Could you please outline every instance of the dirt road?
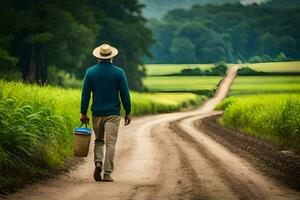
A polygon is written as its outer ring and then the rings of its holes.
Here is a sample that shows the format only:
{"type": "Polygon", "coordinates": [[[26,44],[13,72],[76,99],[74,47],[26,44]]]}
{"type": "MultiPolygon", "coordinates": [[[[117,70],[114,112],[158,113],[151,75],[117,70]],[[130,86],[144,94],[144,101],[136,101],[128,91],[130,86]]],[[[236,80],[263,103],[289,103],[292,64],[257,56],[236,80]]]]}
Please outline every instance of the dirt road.
{"type": "Polygon", "coordinates": [[[210,99],[200,108],[195,111],[156,115],[134,119],[130,127],[120,127],[119,139],[117,147],[116,168],[114,175],[115,183],[94,182],[92,175],[94,169],[92,147],[89,156],[84,163],[66,175],[62,175],[45,183],[29,186],[17,193],[8,196],[7,199],[54,200],[83,200],[105,199],[109,200],[118,199],[131,200],[188,199],[289,199],[300,199],[300,194],[287,188],[271,178],[264,175],[245,160],[229,151],[193,125],[194,121],[204,117],[218,114],[213,109],[226,95],[237,70],[237,66],[233,66],[229,71],[227,76],[221,84],[214,98],[210,99]]]}

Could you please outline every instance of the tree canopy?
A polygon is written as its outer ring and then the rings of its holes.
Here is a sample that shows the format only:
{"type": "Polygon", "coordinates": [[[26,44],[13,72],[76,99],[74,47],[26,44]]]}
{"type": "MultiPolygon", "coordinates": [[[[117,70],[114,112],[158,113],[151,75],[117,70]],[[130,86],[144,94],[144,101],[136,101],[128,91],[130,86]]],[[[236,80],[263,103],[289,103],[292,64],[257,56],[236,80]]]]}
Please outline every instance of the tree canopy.
{"type": "Polygon", "coordinates": [[[141,78],[145,72],[137,66],[142,65],[141,58],[144,56],[150,56],[149,47],[153,40],[151,32],[145,25],[146,21],[141,15],[141,11],[143,7],[137,0],[113,0],[115,1],[104,0],[2,0],[0,4],[0,60],[1,70],[18,70],[22,72],[23,80],[27,82],[37,82],[43,84],[47,83],[49,66],[74,74],[78,77],[82,77],[86,68],[96,63],[96,61],[92,56],[92,49],[105,42],[117,47],[120,53],[115,62],[126,70],[131,88],[136,89],[142,89],[141,78]]]}
{"type": "Polygon", "coordinates": [[[141,2],[142,3],[146,5],[146,7],[143,11],[144,16],[150,18],[152,17],[159,18],[161,17],[170,10],[172,10],[178,8],[188,8],[196,4],[198,5],[213,4],[236,3],[238,3],[243,0],[171,0],[173,1],[167,0],[140,0],[141,2]]]}

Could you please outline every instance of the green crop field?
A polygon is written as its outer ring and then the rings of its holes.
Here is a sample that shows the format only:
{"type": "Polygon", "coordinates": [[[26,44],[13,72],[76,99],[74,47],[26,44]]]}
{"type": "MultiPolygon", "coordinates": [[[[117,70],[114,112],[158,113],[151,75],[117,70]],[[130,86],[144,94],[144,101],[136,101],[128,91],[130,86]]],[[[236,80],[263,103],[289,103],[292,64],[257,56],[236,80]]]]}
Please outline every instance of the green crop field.
{"type": "Polygon", "coordinates": [[[144,78],[144,83],[150,91],[156,91],[154,92],[161,91],[200,91],[200,90],[204,91],[211,90],[215,89],[217,85],[223,77],[215,76],[150,76],[145,79],[144,78]]]}
{"type": "Polygon", "coordinates": [[[262,95],[238,96],[233,96],[226,99],[220,104],[216,108],[225,110],[221,122],[227,126],[239,129],[254,136],[271,142],[284,148],[290,148],[299,151],[300,149],[300,94],[266,94],[262,95]]]}
{"type": "Polygon", "coordinates": [[[204,70],[209,69],[213,67],[213,64],[149,64],[145,65],[147,76],[160,75],[164,75],[178,73],[183,69],[190,68],[199,68],[202,70],[204,70]]]}
{"type": "MultiPolygon", "coordinates": [[[[148,76],[158,75],[162,75],[178,73],[183,69],[192,68],[199,68],[202,70],[211,69],[214,65],[212,64],[147,64],[149,65],[145,65],[146,71],[148,76]]],[[[280,62],[258,63],[250,63],[240,64],[241,67],[245,67],[247,66],[254,69],[258,71],[269,72],[300,72],[300,61],[291,61],[289,62],[280,62]]],[[[227,66],[231,66],[234,64],[230,64],[227,66]]]]}
{"type": "Polygon", "coordinates": [[[275,93],[290,92],[288,93],[295,92],[300,92],[300,76],[240,76],[235,79],[233,84],[231,87],[229,95],[249,94],[258,93],[275,93]]]}
{"type": "MultiPolygon", "coordinates": [[[[79,118],[81,93],[80,89],[66,89],[54,87],[42,87],[14,82],[5,82],[0,80],[0,170],[2,175],[0,177],[0,192],[5,188],[15,185],[27,179],[31,180],[48,170],[59,169],[63,168],[66,158],[72,156],[72,129],[80,124],[79,118]]],[[[199,104],[205,97],[190,93],[141,93],[131,92],[132,100],[132,114],[136,115],[167,112],[174,111],[186,106],[199,104]]]]}
{"type": "MultiPolygon", "coordinates": [[[[203,70],[212,68],[214,64],[150,64],[146,65],[147,73],[147,77],[142,81],[151,92],[188,91],[210,91],[214,89],[221,79],[221,77],[201,76],[163,76],[169,74],[179,73],[182,69],[199,67],[203,70]]],[[[248,77],[245,76],[237,78],[231,90],[230,94],[255,93],[267,92],[294,91],[299,91],[299,76],[250,76],[248,77]],[[254,85],[258,87],[251,87],[254,85]]],[[[245,66],[249,66],[259,71],[272,72],[300,72],[300,61],[295,61],[291,62],[279,62],[267,63],[245,64],[241,64],[241,67],[245,66]]],[[[81,80],[67,80],[65,82],[65,86],[68,87],[80,88],[82,84],[81,80]]],[[[233,64],[229,64],[231,67],[233,64]]]]}
{"type": "Polygon", "coordinates": [[[288,62],[277,62],[261,63],[241,64],[241,67],[246,66],[248,66],[253,69],[257,71],[270,72],[300,72],[300,61],[292,61],[288,62]]]}

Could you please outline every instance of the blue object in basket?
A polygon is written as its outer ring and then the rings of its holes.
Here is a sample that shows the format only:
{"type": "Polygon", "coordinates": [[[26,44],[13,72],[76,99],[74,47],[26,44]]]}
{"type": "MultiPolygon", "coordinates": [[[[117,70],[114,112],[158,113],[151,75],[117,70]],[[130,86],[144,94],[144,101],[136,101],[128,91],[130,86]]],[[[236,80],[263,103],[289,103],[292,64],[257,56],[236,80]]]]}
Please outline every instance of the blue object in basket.
{"type": "Polygon", "coordinates": [[[74,129],[74,133],[77,134],[87,135],[91,135],[92,134],[92,130],[91,129],[86,127],[87,128],[83,128],[81,127],[82,125],[79,127],[74,129]]]}

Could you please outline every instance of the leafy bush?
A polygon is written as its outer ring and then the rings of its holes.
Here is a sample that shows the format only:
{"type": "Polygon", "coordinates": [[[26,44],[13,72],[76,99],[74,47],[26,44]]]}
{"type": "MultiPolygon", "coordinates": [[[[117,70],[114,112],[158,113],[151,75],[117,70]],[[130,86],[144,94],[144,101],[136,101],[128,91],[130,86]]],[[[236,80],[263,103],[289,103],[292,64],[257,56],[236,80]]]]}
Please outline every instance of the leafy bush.
{"type": "Polygon", "coordinates": [[[281,52],[282,53],[279,53],[276,57],[275,61],[280,61],[278,62],[283,61],[287,61],[291,60],[291,59],[287,57],[285,53],[281,52]]]}
{"type": "Polygon", "coordinates": [[[282,52],[280,53],[275,57],[271,57],[270,55],[264,54],[260,56],[258,55],[256,55],[252,57],[247,61],[250,63],[254,63],[269,62],[274,61],[278,62],[283,61],[290,61],[293,59],[288,58],[285,53],[282,52]]]}
{"type": "Polygon", "coordinates": [[[269,55],[265,54],[261,56],[261,62],[268,62],[273,61],[272,57],[269,55]]]}
{"type": "Polygon", "coordinates": [[[265,72],[257,71],[249,67],[243,67],[238,70],[238,75],[263,75],[264,73],[265,72]]]}
{"type": "Polygon", "coordinates": [[[0,73],[0,79],[3,79],[9,81],[14,81],[21,80],[22,76],[20,72],[13,70],[1,70],[0,73]]]}
{"type": "Polygon", "coordinates": [[[258,95],[248,96],[230,97],[217,106],[217,109],[225,109],[221,122],[228,126],[239,129],[259,138],[267,140],[277,145],[298,150],[300,150],[300,94],[270,94],[268,95],[258,95]]]}
{"type": "Polygon", "coordinates": [[[219,61],[219,62],[215,64],[213,68],[211,70],[212,75],[225,75],[227,71],[228,68],[226,62],[222,61],[219,61]]]}
{"type": "Polygon", "coordinates": [[[188,69],[182,69],[181,71],[181,75],[186,76],[193,76],[202,75],[202,72],[200,68],[196,68],[192,69],[186,68],[188,69]]]}
{"type": "Polygon", "coordinates": [[[251,56],[253,57],[249,58],[248,62],[251,63],[261,63],[262,62],[262,58],[260,56],[256,55],[257,56],[251,56]]]}
{"type": "Polygon", "coordinates": [[[203,71],[202,72],[200,68],[189,69],[191,68],[182,69],[180,73],[180,75],[185,76],[198,76],[202,75],[209,76],[222,76],[226,74],[228,68],[226,63],[222,61],[221,61],[217,63],[210,69],[207,69],[203,71]]]}

